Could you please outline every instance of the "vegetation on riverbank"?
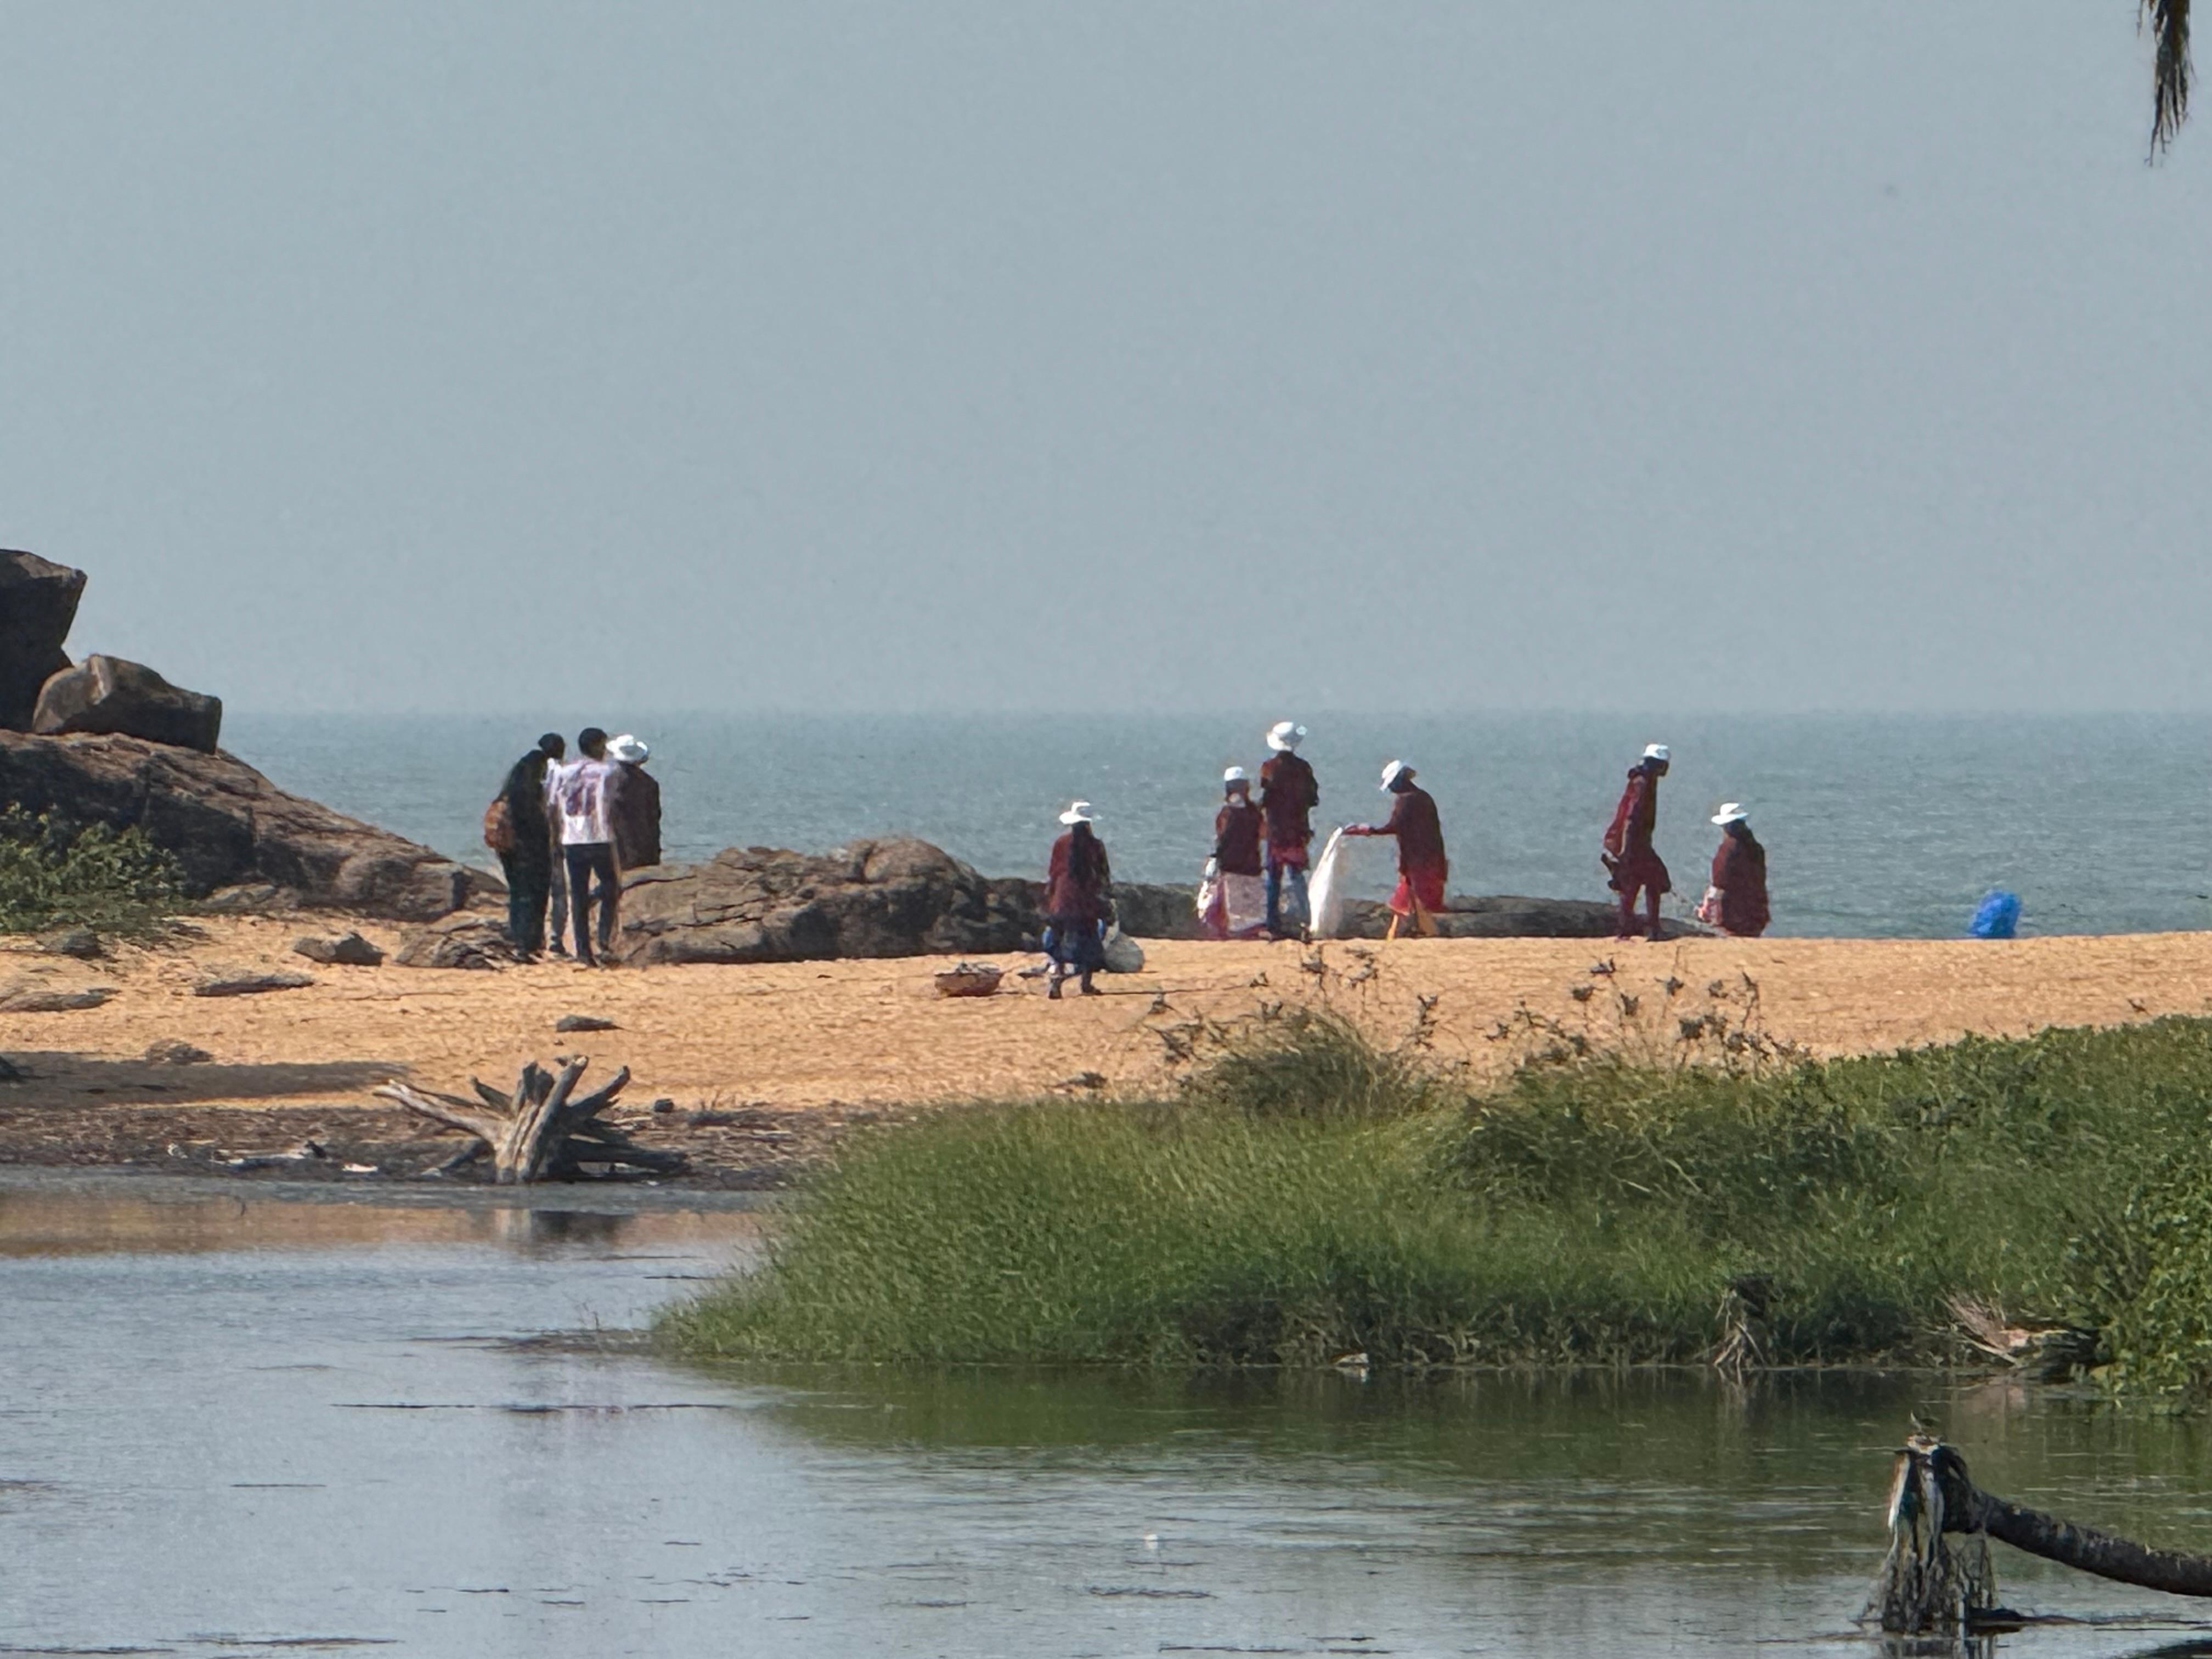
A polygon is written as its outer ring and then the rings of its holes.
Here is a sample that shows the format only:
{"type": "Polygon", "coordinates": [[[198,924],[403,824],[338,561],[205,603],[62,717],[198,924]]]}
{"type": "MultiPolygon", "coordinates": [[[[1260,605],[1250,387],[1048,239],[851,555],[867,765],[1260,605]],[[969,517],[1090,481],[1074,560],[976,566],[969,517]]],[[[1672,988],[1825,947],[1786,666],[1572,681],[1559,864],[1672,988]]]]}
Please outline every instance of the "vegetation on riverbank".
{"type": "Polygon", "coordinates": [[[65,926],[81,926],[110,934],[132,935],[146,933],[183,906],[181,876],[174,860],[136,828],[118,832],[102,824],[80,828],[11,805],[0,811],[0,933],[36,932],[65,926]]]}
{"type": "Polygon", "coordinates": [[[1821,1063],[1772,1052],[1742,1027],[1685,1018],[1672,1049],[1537,1042],[1504,1087],[1477,1093],[1418,1044],[1383,1051],[1335,1015],[1290,1012],[1238,1030],[1165,1102],[1016,1104],[941,1114],[859,1141],[793,1216],[764,1268],[665,1317],[663,1338],[690,1354],[878,1360],[1102,1362],[1159,1365],[1317,1364],[1358,1352],[1377,1365],[1700,1363],[1722,1353],[1750,1364],[1933,1363],[2006,1348],[2036,1364],[2092,1367],[2117,1387],[2163,1392],[2212,1389],[2212,1020],[2179,1018],[1821,1063]]]}

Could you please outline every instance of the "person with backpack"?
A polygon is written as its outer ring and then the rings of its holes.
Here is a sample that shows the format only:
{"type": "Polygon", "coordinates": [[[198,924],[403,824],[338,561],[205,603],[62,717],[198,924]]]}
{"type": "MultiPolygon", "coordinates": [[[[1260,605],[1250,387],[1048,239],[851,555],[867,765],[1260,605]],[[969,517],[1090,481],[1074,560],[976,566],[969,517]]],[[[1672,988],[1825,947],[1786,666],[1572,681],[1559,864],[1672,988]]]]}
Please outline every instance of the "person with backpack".
{"type": "Polygon", "coordinates": [[[546,781],[547,810],[559,836],[568,888],[569,916],[576,961],[587,968],[599,965],[593,950],[591,916],[594,902],[598,907],[597,945],[599,956],[612,948],[618,887],[607,799],[611,766],[605,757],[607,735],[601,728],[587,727],[578,735],[579,757],[552,770],[546,781]]]}
{"type": "Polygon", "coordinates": [[[499,858],[508,891],[508,934],[518,954],[525,962],[535,960],[544,948],[548,907],[552,888],[554,850],[546,802],[546,781],[549,768],[565,753],[565,744],[558,733],[546,733],[538,745],[515,763],[484,815],[483,840],[499,858]]]}

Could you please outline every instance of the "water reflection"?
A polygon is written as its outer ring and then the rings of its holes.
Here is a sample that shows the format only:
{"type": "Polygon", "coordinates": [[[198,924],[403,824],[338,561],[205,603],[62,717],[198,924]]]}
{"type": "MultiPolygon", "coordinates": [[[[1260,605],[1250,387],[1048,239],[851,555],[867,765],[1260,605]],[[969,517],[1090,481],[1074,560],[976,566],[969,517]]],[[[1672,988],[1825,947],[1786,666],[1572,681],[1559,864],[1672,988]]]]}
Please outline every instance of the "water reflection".
{"type": "MultiPolygon", "coordinates": [[[[11,1314],[0,1380],[0,1648],[234,1650],[209,1641],[379,1640],[410,1653],[1070,1656],[1187,1651],[1594,1654],[1882,1651],[1852,1625],[1882,1549],[1878,1507],[1892,1447],[1913,1415],[1966,1447],[1981,1485],[2090,1523],[2186,1546],[2212,1532],[2212,1451],[2201,1426],[1996,1385],[1806,1373],[1728,1389],[1702,1376],[1142,1377],[1102,1372],[700,1368],[503,1341],[537,1331],[628,1326],[752,1248],[746,1214],[438,1209],[203,1195],[180,1200],[0,1188],[0,1276],[11,1314]]],[[[1966,1651],[2067,1659],[2212,1654],[2194,1605],[2094,1582],[2000,1551],[2000,1587],[2008,1605],[2087,1620],[1990,1638],[1966,1651]]]]}

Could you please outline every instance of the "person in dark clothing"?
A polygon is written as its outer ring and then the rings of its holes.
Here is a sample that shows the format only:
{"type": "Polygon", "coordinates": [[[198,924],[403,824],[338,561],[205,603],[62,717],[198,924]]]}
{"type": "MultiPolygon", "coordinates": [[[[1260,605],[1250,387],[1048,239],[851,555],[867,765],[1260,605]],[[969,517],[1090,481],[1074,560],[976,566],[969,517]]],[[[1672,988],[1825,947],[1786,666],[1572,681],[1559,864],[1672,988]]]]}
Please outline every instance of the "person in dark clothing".
{"type": "Polygon", "coordinates": [[[1754,938],[1762,935],[1770,920],[1764,847],[1753,835],[1742,804],[1733,802],[1724,804],[1711,821],[1723,830],[1723,837],[1711,864],[1710,890],[1699,908],[1699,917],[1731,937],[1754,938]]]}
{"type": "Polygon", "coordinates": [[[1266,921],[1262,846],[1265,817],[1250,799],[1249,775],[1243,767],[1231,767],[1224,774],[1224,803],[1217,814],[1212,864],[1218,896],[1208,925],[1216,938],[1254,938],[1263,929],[1266,921]]]}
{"type": "Polygon", "coordinates": [[[512,844],[497,851],[508,890],[508,930],[511,941],[524,961],[533,960],[544,949],[548,905],[550,898],[554,853],[545,799],[545,779],[549,766],[563,754],[565,745],[558,734],[550,733],[510,769],[501,790],[512,844]]]}
{"type": "Polygon", "coordinates": [[[1626,787],[1602,843],[1601,860],[1608,872],[1608,884],[1619,896],[1618,940],[1626,940],[1634,935],[1638,893],[1645,895],[1648,939],[1656,942],[1662,938],[1661,899],[1671,888],[1671,876],[1654,848],[1658,782],[1670,769],[1670,751],[1666,744],[1649,744],[1638,763],[1628,772],[1626,787]]]}
{"type": "Polygon", "coordinates": [[[1304,726],[1287,720],[1277,723],[1266,735],[1272,756],[1261,767],[1260,805],[1266,822],[1267,932],[1279,936],[1284,933],[1283,893],[1288,884],[1298,927],[1309,921],[1306,881],[1311,838],[1311,814],[1321,799],[1312,767],[1295,751],[1308,734],[1304,726]]]}
{"type": "Polygon", "coordinates": [[[1400,761],[1391,761],[1382,769],[1381,787],[1395,797],[1390,817],[1382,825],[1346,825],[1344,833],[1350,836],[1392,836],[1397,839],[1401,878],[1389,904],[1394,916],[1385,939],[1395,939],[1401,923],[1410,916],[1419,933],[1433,938],[1439,931],[1433,916],[1444,908],[1449,863],[1434,799],[1415,784],[1415,769],[1400,761]]]}
{"type": "Polygon", "coordinates": [[[633,735],[624,734],[610,740],[606,753],[612,768],[608,781],[608,808],[617,866],[623,872],[659,865],[662,860],[660,790],[658,781],[642,769],[650,751],[647,744],[633,735]]]}
{"type": "Polygon", "coordinates": [[[587,968],[599,965],[592,949],[590,921],[593,902],[599,905],[598,951],[603,955],[611,949],[615,922],[617,882],[606,798],[610,766],[605,757],[606,733],[592,726],[578,734],[579,757],[552,770],[547,783],[548,808],[559,834],[569,891],[569,915],[577,960],[587,968]]]}
{"type": "Polygon", "coordinates": [[[1043,945],[1054,962],[1047,995],[1058,1000],[1064,980],[1072,973],[1078,975],[1082,994],[1097,994],[1091,975],[1104,964],[1103,940],[1111,880],[1107,851],[1094,832],[1090,802],[1077,800],[1059,818],[1066,829],[1052,847],[1042,908],[1046,928],[1043,945]]]}

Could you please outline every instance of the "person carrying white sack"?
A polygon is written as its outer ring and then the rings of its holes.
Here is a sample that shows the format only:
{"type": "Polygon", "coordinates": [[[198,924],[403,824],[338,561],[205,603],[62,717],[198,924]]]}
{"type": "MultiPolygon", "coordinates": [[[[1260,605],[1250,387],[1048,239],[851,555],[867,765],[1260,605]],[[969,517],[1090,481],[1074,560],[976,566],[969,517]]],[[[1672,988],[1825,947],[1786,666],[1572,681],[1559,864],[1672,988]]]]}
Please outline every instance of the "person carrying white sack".
{"type": "Polygon", "coordinates": [[[1250,776],[1243,767],[1232,765],[1223,775],[1225,801],[1215,817],[1216,841],[1206,878],[1207,897],[1200,905],[1201,919],[1209,935],[1220,939],[1258,937],[1267,927],[1267,892],[1261,848],[1264,823],[1263,812],[1250,799],[1250,776]]]}

